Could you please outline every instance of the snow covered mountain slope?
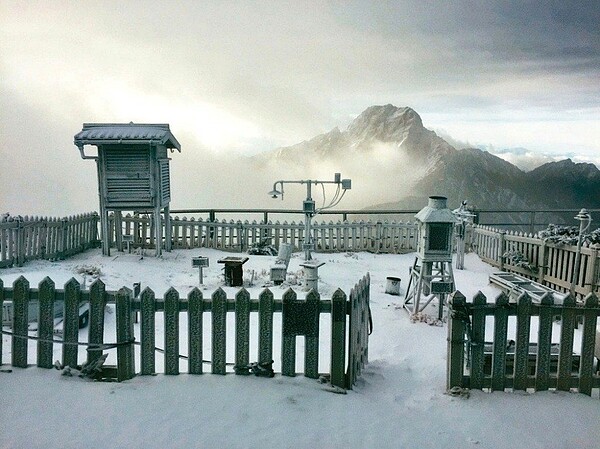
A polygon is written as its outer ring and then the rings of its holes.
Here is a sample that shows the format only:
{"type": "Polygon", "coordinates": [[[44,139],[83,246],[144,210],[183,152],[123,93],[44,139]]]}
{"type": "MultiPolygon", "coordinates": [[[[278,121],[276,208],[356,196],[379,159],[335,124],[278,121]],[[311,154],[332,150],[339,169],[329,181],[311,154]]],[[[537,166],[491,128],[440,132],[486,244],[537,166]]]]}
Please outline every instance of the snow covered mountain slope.
{"type": "Polygon", "coordinates": [[[365,206],[378,209],[403,208],[420,208],[433,193],[448,196],[451,207],[463,200],[480,209],[600,208],[600,170],[592,164],[577,164],[569,160],[548,163],[530,172],[524,172],[512,164],[486,151],[474,148],[457,150],[434,132],[424,127],[420,115],[409,107],[397,107],[390,104],[381,106],[372,106],[363,111],[343,132],[338,128],[298,144],[261,154],[256,160],[292,171],[296,168],[300,174],[324,168],[343,172],[352,176],[356,190],[365,189],[365,206]]]}

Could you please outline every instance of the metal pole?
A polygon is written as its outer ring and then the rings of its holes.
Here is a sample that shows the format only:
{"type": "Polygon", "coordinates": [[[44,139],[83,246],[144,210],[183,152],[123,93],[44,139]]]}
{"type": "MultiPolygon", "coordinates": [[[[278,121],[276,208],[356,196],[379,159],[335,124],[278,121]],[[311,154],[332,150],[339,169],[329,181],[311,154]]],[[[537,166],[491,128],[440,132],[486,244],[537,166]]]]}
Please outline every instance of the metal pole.
{"type": "MultiPolygon", "coordinates": [[[[312,260],[311,253],[311,244],[312,240],[311,233],[311,224],[312,216],[310,211],[306,210],[306,205],[305,208],[305,233],[304,244],[305,260],[312,260]]],[[[311,194],[311,182],[309,179],[307,182],[307,192],[306,203],[312,201],[311,194]]]]}
{"type": "Polygon", "coordinates": [[[578,280],[579,274],[579,268],[581,256],[582,233],[583,229],[583,221],[581,221],[580,226],[576,254],[574,269],[570,289],[570,296],[575,297],[576,284],[578,280]]]}
{"type": "Polygon", "coordinates": [[[588,228],[591,223],[591,217],[586,209],[581,209],[578,215],[574,218],[581,222],[580,223],[578,241],[576,251],[576,255],[574,268],[573,275],[570,288],[570,294],[574,299],[576,292],[575,294],[576,285],[578,281],[580,269],[581,251],[582,242],[583,234],[588,228]],[[587,223],[584,228],[584,221],[588,222],[587,223]]]}

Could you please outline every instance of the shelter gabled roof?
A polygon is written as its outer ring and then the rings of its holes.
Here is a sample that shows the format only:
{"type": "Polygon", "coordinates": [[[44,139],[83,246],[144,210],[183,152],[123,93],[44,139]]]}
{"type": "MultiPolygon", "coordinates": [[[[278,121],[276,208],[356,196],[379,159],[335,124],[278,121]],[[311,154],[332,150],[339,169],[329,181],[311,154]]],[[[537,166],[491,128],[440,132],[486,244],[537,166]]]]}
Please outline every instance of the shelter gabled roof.
{"type": "Polygon", "coordinates": [[[447,209],[447,198],[443,196],[430,196],[428,204],[415,215],[415,218],[422,223],[454,223],[458,221],[456,217],[448,207],[447,209]]]}
{"type": "Polygon", "coordinates": [[[417,220],[423,223],[453,223],[457,222],[457,219],[453,213],[448,209],[437,209],[427,206],[420,211],[414,216],[417,220]]]}
{"type": "Polygon", "coordinates": [[[155,143],[164,145],[168,148],[181,150],[180,144],[171,132],[168,124],[135,124],[131,122],[127,124],[103,123],[84,123],[82,130],[74,136],[74,144],[80,148],[86,145],[123,144],[155,143]]]}

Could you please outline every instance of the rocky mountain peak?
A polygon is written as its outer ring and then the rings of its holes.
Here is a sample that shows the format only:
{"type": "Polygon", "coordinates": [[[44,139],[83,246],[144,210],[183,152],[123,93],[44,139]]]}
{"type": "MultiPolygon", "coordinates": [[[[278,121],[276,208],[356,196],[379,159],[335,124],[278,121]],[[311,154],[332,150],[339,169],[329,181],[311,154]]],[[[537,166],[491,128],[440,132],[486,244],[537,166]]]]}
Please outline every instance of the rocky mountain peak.
{"type": "Polygon", "coordinates": [[[423,124],[421,118],[414,110],[409,107],[400,108],[389,104],[381,106],[371,106],[361,113],[349,126],[347,130],[348,137],[352,140],[359,142],[370,142],[376,140],[383,142],[396,142],[400,143],[405,139],[411,130],[418,132],[423,131],[423,124]]]}

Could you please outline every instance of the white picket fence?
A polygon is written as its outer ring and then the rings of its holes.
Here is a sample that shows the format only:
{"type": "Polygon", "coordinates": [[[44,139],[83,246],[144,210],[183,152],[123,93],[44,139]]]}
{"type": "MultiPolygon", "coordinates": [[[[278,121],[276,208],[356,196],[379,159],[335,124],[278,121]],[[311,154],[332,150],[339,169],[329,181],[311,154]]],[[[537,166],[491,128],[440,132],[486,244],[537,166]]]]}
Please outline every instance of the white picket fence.
{"type": "Polygon", "coordinates": [[[21,266],[26,261],[36,259],[63,259],[77,253],[98,245],[98,226],[99,216],[95,212],[60,218],[54,217],[14,216],[4,215],[0,221],[0,268],[16,265],[21,266]]]}
{"type": "Polygon", "coordinates": [[[534,301],[525,293],[514,302],[504,293],[491,302],[480,292],[470,302],[458,291],[452,295],[449,304],[447,371],[447,388],[489,389],[493,391],[534,389],[540,391],[551,389],[566,391],[577,389],[580,393],[591,395],[593,389],[600,389],[599,353],[595,341],[598,337],[597,326],[600,309],[597,296],[591,293],[581,302],[569,294],[559,304],[550,293],[543,296],[540,301],[534,301]],[[486,336],[486,323],[493,323],[493,333],[486,336]],[[508,340],[510,326],[515,328],[514,340],[508,340]],[[575,342],[575,330],[579,326],[580,342],[575,342]],[[553,341],[554,327],[559,337],[553,341]]]}
{"type": "MultiPolygon", "coordinates": [[[[301,250],[304,237],[304,222],[266,222],[231,220],[214,221],[176,216],[171,219],[172,229],[172,248],[191,248],[206,247],[229,251],[243,252],[264,241],[278,248],[281,243],[289,243],[297,250],[301,250]]],[[[416,224],[399,222],[343,221],[334,222],[316,221],[312,225],[314,239],[317,252],[369,251],[379,253],[398,253],[416,251],[418,229],[416,224]]],[[[149,219],[142,215],[128,215],[123,218],[123,234],[132,236],[132,246],[150,248],[155,246],[154,236],[149,219]]],[[[112,241],[116,241],[115,236],[114,220],[111,219],[112,241]]]]}
{"type": "MultiPolygon", "coordinates": [[[[475,225],[471,232],[471,243],[474,250],[482,260],[505,271],[517,273],[560,292],[568,292],[576,270],[575,267],[577,250],[576,246],[562,245],[546,242],[530,234],[500,230],[483,226],[475,225]],[[512,264],[510,260],[502,257],[507,251],[517,251],[526,257],[533,270],[512,264]]],[[[596,245],[582,245],[578,274],[575,284],[575,292],[578,296],[583,297],[590,293],[600,293],[600,248],[596,245]]]]}

